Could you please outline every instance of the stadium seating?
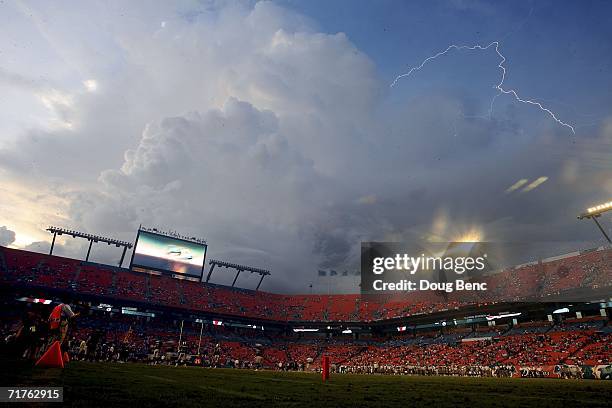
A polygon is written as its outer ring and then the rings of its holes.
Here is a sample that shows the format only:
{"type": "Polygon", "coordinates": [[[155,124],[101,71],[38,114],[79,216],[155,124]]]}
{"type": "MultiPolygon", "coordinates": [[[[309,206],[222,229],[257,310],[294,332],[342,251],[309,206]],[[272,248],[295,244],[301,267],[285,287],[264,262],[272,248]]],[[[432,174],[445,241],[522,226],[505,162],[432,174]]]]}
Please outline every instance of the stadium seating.
{"type": "Polygon", "coordinates": [[[464,306],[486,304],[494,301],[502,292],[504,299],[511,300],[544,297],[573,289],[586,287],[599,288],[612,284],[612,249],[601,249],[508,269],[487,277],[491,290],[489,294],[476,295],[472,298],[459,298],[454,294],[433,294],[418,291],[408,299],[388,299],[384,300],[366,299],[354,294],[340,295],[282,295],[177,279],[164,275],[151,275],[103,265],[83,262],[71,259],[0,247],[1,261],[0,281],[6,284],[37,288],[46,288],[126,300],[177,308],[275,321],[363,321],[367,322],[426,313],[439,312],[464,306]]]}
{"type": "MultiPolygon", "coordinates": [[[[333,372],[441,375],[527,375],[568,366],[602,366],[612,363],[612,327],[608,326],[608,318],[597,315],[584,318],[514,324],[450,327],[430,331],[413,330],[359,340],[346,336],[284,332],[271,333],[247,328],[208,325],[166,317],[150,319],[124,315],[113,315],[97,310],[79,318],[71,333],[69,342],[70,358],[103,361],[138,361],[153,364],[167,364],[197,354],[203,364],[221,367],[321,370],[321,356],[329,356],[333,372]],[[83,352],[82,344],[89,345],[83,352]]],[[[280,327],[287,322],[369,322],[452,310],[465,306],[485,308],[502,295],[507,300],[542,298],[581,288],[604,288],[612,283],[612,249],[603,249],[510,268],[486,277],[492,293],[463,298],[448,294],[415,293],[408,299],[362,297],[355,294],[337,294],[283,295],[184,280],[161,274],[148,274],[110,266],[0,247],[0,284],[12,294],[18,290],[32,296],[51,292],[55,295],[76,295],[84,299],[117,304],[156,306],[174,316],[179,312],[204,312],[222,316],[271,321],[280,327]]],[[[10,339],[20,315],[11,308],[4,308],[0,330],[3,338],[10,339]]],[[[48,311],[38,321],[46,322],[48,311]]]]}
{"type": "Polygon", "coordinates": [[[181,351],[195,355],[198,351],[209,361],[214,361],[220,366],[235,366],[256,361],[256,356],[260,355],[262,366],[282,370],[291,367],[313,370],[320,369],[321,356],[326,355],[330,357],[333,368],[338,371],[342,367],[360,372],[375,372],[380,367],[490,367],[501,366],[524,367],[551,366],[564,364],[595,365],[609,364],[612,360],[612,351],[610,347],[611,333],[601,330],[602,320],[586,329],[574,325],[549,327],[548,333],[513,334],[510,330],[489,340],[468,340],[475,337],[461,330],[445,334],[425,333],[416,337],[402,339],[374,340],[360,342],[344,339],[318,339],[248,336],[236,329],[207,327],[200,340],[197,326],[185,326],[181,335],[175,322],[150,322],[125,316],[110,320],[104,315],[85,317],[72,333],[73,356],[78,354],[77,347],[81,340],[90,341],[94,332],[103,332],[102,340],[96,343],[97,351],[94,358],[105,360],[114,358],[137,361],[150,361],[155,349],[158,356],[179,351],[177,339],[181,338],[181,351]],[[118,352],[126,348],[126,354],[122,357],[118,352]]]}

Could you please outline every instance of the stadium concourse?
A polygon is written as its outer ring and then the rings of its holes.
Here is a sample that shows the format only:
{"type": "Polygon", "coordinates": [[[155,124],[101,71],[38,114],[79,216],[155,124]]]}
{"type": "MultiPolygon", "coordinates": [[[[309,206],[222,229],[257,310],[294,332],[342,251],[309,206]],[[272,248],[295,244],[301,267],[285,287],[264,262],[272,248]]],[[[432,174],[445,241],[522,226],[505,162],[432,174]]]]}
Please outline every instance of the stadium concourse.
{"type": "Polygon", "coordinates": [[[64,347],[73,359],[97,361],[138,361],[153,364],[174,364],[286,370],[320,370],[321,356],[330,356],[334,372],[480,376],[539,376],[610,379],[612,375],[610,301],[572,304],[546,302],[565,292],[587,288],[603,290],[608,294],[612,280],[612,248],[603,248],[509,269],[490,276],[490,285],[515,301],[498,304],[487,297],[458,301],[447,295],[437,299],[413,297],[408,300],[373,300],[354,295],[283,295],[184,280],[162,275],[138,273],[125,269],[25,251],[0,247],[0,275],[2,302],[2,331],[5,348],[35,359],[42,351],[49,311],[56,302],[70,302],[80,315],[73,323],[64,347]]]}

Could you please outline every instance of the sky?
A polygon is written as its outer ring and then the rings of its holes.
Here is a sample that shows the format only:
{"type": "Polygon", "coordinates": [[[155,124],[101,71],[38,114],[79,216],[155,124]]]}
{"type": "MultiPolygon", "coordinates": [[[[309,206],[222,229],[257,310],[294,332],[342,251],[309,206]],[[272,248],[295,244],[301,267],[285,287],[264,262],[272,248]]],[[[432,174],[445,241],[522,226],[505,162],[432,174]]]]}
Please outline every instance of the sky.
{"type": "MultiPolygon", "coordinates": [[[[605,1],[314,1],[61,2],[61,6],[42,1],[0,1],[0,217],[0,244],[42,252],[49,249],[48,225],[56,225],[133,242],[140,224],[208,239],[208,257],[272,270],[261,289],[293,293],[357,292],[360,245],[363,241],[449,241],[466,238],[499,242],[548,243],[542,257],[604,244],[602,236],[592,223],[575,219],[587,207],[612,199],[612,4],[605,1]],[[319,277],[318,270],[338,270],[335,279],[319,277]]],[[[55,251],[60,256],[83,257],[88,243],[60,238],[55,251]]],[[[92,260],[116,264],[120,250],[97,244],[92,251],[92,260]]],[[[238,285],[255,287],[258,276],[241,276],[238,285]]],[[[231,283],[233,273],[216,273],[217,283],[231,283]]],[[[612,216],[600,218],[610,233],[612,216]]]]}

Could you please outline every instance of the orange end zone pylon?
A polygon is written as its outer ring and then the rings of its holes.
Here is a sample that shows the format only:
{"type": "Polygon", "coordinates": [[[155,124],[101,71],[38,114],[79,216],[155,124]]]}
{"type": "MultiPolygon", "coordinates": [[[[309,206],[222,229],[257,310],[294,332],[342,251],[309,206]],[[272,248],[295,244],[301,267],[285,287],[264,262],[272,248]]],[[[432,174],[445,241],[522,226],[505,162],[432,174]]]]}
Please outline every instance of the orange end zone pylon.
{"type": "Polygon", "coordinates": [[[329,379],[330,369],[330,360],[329,356],[323,356],[322,359],[322,378],[324,382],[328,380],[329,379]]]}
{"type": "Polygon", "coordinates": [[[35,365],[36,367],[55,368],[64,368],[64,363],[60,345],[59,341],[55,341],[51,346],[40,358],[35,365]]]}

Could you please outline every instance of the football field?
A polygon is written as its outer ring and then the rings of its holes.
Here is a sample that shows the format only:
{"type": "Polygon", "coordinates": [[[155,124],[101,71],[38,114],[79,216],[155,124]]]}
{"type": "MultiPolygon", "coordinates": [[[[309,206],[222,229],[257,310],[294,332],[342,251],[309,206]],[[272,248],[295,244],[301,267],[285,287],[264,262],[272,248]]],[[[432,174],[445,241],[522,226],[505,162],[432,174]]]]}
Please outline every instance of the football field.
{"type": "Polygon", "coordinates": [[[37,369],[13,362],[10,367],[4,366],[1,372],[2,386],[28,385],[35,386],[63,386],[66,406],[100,407],[181,407],[212,406],[221,407],[248,406],[271,407],[335,407],[339,406],[356,407],[405,407],[420,406],[427,407],[522,406],[565,408],[571,406],[589,407],[610,407],[612,399],[612,381],[541,379],[513,379],[356,375],[332,375],[331,380],[324,384],[318,374],[186,367],[151,366],[136,364],[113,364],[70,362],[65,369],[37,369]]]}

